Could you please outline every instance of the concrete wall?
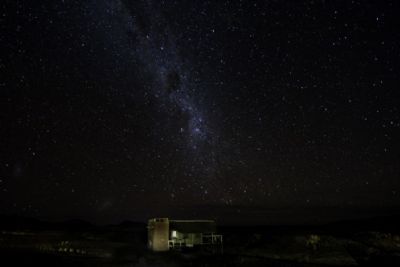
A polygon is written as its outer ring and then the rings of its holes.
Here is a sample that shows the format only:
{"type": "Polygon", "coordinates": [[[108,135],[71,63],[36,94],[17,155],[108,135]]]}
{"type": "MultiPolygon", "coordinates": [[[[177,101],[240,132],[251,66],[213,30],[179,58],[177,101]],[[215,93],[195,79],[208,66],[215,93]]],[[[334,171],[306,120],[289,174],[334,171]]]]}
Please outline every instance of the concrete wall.
{"type": "Polygon", "coordinates": [[[168,243],[169,237],[169,222],[168,218],[155,218],[157,219],[153,219],[149,220],[148,225],[148,248],[154,251],[168,251],[169,249],[168,243]]]}

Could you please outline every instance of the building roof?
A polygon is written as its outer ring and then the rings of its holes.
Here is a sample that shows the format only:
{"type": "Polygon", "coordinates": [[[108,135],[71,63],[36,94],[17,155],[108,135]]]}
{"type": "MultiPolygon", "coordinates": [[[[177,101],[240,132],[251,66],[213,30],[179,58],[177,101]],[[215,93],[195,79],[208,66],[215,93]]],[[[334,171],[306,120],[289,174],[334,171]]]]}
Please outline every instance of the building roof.
{"type": "Polygon", "coordinates": [[[170,220],[170,228],[171,230],[175,230],[182,233],[215,233],[216,231],[216,225],[215,221],[209,220],[170,220]]]}

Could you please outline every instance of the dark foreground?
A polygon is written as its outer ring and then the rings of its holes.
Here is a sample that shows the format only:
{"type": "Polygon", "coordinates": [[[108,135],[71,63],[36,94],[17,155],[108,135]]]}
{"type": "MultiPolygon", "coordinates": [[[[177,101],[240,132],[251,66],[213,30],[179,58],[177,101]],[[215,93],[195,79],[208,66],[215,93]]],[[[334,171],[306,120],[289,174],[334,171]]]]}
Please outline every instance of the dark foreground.
{"type": "Polygon", "coordinates": [[[4,218],[0,236],[0,248],[1,266],[148,266],[400,266],[400,231],[398,231],[399,220],[395,218],[381,218],[373,220],[356,221],[319,226],[304,226],[220,227],[220,231],[224,236],[224,245],[223,250],[202,249],[187,251],[176,251],[164,253],[154,253],[146,250],[146,225],[138,223],[124,223],[119,225],[99,227],[80,221],[72,221],[60,224],[44,223],[36,221],[17,218],[4,218]]]}

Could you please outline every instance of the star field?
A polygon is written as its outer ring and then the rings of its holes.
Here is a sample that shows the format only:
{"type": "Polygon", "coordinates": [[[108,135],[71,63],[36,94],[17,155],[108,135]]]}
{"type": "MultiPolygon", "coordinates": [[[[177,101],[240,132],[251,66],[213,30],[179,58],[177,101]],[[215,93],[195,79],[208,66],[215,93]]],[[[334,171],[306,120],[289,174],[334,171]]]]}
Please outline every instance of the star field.
{"type": "MultiPolygon", "coordinates": [[[[58,1],[7,1],[1,4],[0,21],[2,55],[0,59],[0,212],[49,219],[82,218],[101,223],[129,219],[143,220],[149,217],[173,214],[192,217],[205,207],[212,207],[201,214],[233,221],[248,209],[260,211],[328,207],[343,209],[398,209],[400,202],[399,134],[400,124],[400,82],[399,4],[395,1],[333,1],[146,1],[114,0],[58,1]]],[[[249,215],[254,222],[262,215],[249,215]]]]}

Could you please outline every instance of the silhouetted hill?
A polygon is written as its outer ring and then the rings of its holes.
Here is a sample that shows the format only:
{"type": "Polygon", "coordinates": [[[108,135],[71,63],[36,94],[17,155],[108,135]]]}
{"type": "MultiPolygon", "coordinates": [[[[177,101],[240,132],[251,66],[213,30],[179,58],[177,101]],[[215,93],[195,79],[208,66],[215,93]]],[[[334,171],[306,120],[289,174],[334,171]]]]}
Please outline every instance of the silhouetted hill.
{"type": "Polygon", "coordinates": [[[65,230],[69,231],[80,230],[85,230],[90,229],[96,226],[84,220],[76,219],[72,219],[61,222],[53,222],[43,221],[33,218],[26,217],[13,215],[0,215],[0,228],[3,230],[33,230],[37,231],[44,230],[65,230]]]}
{"type": "Polygon", "coordinates": [[[145,229],[146,225],[146,224],[141,222],[125,221],[124,221],[119,224],[113,225],[114,227],[129,228],[139,228],[144,227],[145,229]]]}
{"type": "Polygon", "coordinates": [[[3,230],[14,230],[33,229],[38,230],[41,228],[47,228],[51,226],[52,224],[47,222],[43,222],[39,220],[33,218],[17,216],[15,215],[0,215],[0,228],[3,230]]]}

